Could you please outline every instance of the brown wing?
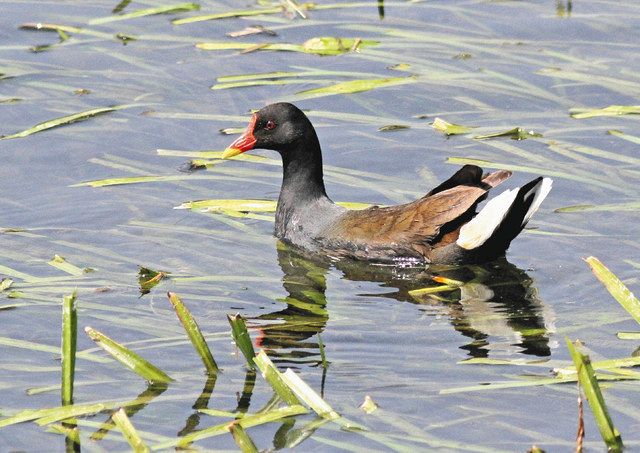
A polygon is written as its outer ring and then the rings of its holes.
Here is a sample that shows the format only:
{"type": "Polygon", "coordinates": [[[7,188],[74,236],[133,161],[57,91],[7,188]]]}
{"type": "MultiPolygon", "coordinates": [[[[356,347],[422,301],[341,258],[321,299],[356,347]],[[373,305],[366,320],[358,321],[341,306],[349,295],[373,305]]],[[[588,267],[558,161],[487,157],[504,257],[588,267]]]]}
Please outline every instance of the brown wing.
{"type": "Polygon", "coordinates": [[[468,213],[486,193],[488,189],[468,186],[457,186],[404,205],[382,208],[374,207],[363,210],[347,212],[325,233],[325,237],[353,243],[363,243],[373,247],[387,247],[394,244],[411,247],[415,244],[425,244],[438,235],[442,226],[454,221],[468,213]]]}

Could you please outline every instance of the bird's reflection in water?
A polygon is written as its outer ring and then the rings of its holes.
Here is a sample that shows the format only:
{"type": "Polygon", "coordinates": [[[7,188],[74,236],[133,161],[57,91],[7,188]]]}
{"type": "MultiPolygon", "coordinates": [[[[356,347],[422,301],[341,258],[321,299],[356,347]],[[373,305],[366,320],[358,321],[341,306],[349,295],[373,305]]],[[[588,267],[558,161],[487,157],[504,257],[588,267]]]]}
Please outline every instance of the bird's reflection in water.
{"type": "Polygon", "coordinates": [[[318,336],[326,326],[329,316],[325,295],[326,285],[326,274],[331,266],[341,271],[347,280],[376,282],[393,290],[369,296],[390,298],[422,305],[427,314],[448,316],[455,330],[472,340],[462,347],[471,357],[508,356],[519,353],[542,357],[550,356],[551,351],[550,336],[553,332],[554,313],[538,297],[531,277],[525,272],[503,259],[481,266],[400,268],[396,266],[385,266],[353,261],[334,262],[279,244],[278,260],[284,274],[283,285],[288,295],[282,301],[287,304],[286,309],[252,318],[260,331],[259,346],[268,350],[274,361],[293,366],[305,363],[317,365],[321,363],[318,336]],[[436,275],[466,283],[461,286],[421,296],[412,296],[409,291],[430,286],[440,286],[431,279],[436,275]]]}
{"type": "Polygon", "coordinates": [[[320,364],[318,334],[322,332],[329,318],[326,306],[326,275],[329,263],[308,259],[279,242],[278,247],[278,260],[284,275],[282,280],[287,296],[277,301],[287,303],[286,308],[279,311],[265,314],[253,319],[268,322],[260,322],[260,334],[257,340],[258,346],[266,349],[274,362],[286,362],[289,366],[297,364],[320,364]]]}

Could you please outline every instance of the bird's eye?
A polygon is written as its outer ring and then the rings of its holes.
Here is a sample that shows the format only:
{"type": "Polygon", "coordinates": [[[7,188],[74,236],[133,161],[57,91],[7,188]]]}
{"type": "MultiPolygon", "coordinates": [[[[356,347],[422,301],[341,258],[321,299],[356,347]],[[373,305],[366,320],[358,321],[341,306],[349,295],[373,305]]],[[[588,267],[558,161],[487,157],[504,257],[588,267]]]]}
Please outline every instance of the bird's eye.
{"type": "Polygon", "coordinates": [[[268,130],[272,130],[276,127],[276,123],[270,120],[265,124],[265,129],[268,130]]]}

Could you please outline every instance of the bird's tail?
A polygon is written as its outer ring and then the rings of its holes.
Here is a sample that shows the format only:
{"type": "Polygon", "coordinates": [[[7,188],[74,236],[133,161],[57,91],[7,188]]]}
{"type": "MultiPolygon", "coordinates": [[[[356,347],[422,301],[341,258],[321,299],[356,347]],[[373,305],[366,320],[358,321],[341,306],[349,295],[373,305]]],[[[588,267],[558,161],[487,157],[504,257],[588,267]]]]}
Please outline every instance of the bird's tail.
{"type": "Polygon", "coordinates": [[[498,196],[490,200],[476,216],[461,228],[456,244],[464,250],[485,260],[494,258],[503,254],[509,246],[511,242],[522,230],[532,216],[538,209],[552,187],[552,179],[539,177],[521,187],[505,191],[498,196]]]}

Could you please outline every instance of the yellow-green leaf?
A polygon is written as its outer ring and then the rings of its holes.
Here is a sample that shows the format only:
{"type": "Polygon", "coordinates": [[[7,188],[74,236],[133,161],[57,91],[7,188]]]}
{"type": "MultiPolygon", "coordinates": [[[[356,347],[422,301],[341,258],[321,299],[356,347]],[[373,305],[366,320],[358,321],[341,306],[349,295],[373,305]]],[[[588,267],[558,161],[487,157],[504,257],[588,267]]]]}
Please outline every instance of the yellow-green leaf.
{"type": "Polygon", "coordinates": [[[448,136],[453,135],[458,135],[465,134],[471,131],[472,127],[465,126],[448,122],[440,118],[435,118],[432,124],[432,127],[448,136]]]}
{"type": "Polygon", "coordinates": [[[619,278],[595,257],[591,256],[585,260],[588,264],[595,275],[609,292],[632,317],[640,324],[640,302],[619,278]]]}
{"type": "Polygon", "coordinates": [[[132,351],[98,331],[89,327],[85,327],[85,331],[90,338],[117,360],[130,369],[151,383],[167,383],[174,380],[161,370],[132,351]]]}
{"type": "Polygon", "coordinates": [[[125,108],[128,106],[120,106],[106,107],[93,109],[80,112],[70,115],[50,120],[43,122],[23,131],[13,134],[0,136],[0,140],[19,138],[25,137],[46,130],[80,121],[103,114],[125,108]]]}

